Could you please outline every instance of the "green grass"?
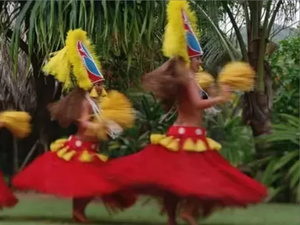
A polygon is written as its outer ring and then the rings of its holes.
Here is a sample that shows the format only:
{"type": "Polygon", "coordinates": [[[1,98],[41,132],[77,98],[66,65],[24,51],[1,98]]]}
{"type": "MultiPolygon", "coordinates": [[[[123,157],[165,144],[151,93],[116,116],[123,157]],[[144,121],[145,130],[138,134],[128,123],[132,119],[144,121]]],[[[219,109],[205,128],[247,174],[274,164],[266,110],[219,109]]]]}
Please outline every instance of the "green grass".
{"type": "MultiPolygon", "coordinates": [[[[58,199],[50,196],[33,194],[18,194],[20,202],[17,206],[11,209],[6,209],[0,212],[0,225],[61,225],[76,224],[71,221],[71,200],[58,199]]],[[[207,225],[300,225],[299,210],[299,206],[290,204],[262,204],[244,209],[227,209],[216,213],[207,219],[199,222],[200,224],[207,225]]],[[[159,207],[154,200],[144,205],[142,201],[138,202],[133,208],[115,215],[110,215],[102,205],[100,201],[92,203],[87,210],[87,214],[92,223],[89,224],[100,224],[104,225],[117,224],[123,225],[162,224],[166,224],[166,217],[159,215],[159,207]]],[[[183,223],[179,220],[182,225],[183,223]]]]}

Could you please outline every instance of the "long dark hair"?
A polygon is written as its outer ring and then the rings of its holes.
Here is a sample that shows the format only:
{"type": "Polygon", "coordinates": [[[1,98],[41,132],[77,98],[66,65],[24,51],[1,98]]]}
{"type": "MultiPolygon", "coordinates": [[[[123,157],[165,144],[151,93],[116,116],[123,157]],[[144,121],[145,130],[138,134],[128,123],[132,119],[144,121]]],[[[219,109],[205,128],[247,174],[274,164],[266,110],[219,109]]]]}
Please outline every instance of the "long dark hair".
{"type": "Polygon", "coordinates": [[[56,102],[48,104],[48,108],[50,112],[52,120],[57,120],[61,126],[65,128],[70,126],[71,124],[75,122],[80,118],[81,114],[82,107],[82,103],[85,99],[85,95],[86,93],[83,89],[79,88],[75,88],[75,89],[71,91],[68,95],[64,97],[60,100],[56,102]]]}
{"type": "Polygon", "coordinates": [[[166,110],[169,110],[174,104],[178,96],[180,89],[188,74],[188,70],[183,59],[178,57],[170,59],[161,66],[153,71],[144,75],[142,80],[145,90],[151,92],[161,101],[164,106],[166,110]]]}

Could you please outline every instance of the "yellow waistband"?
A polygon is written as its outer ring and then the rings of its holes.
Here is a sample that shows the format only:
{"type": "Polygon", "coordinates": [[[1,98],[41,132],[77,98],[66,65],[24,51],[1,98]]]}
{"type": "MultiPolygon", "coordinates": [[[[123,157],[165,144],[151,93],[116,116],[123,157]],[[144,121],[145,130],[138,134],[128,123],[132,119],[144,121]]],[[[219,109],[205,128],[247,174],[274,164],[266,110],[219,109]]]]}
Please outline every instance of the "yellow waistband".
{"type": "Polygon", "coordinates": [[[94,159],[96,157],[102,161],[105,162],[108,160],[108,157],[102,154],[95,153],[90,151],[86,150],[79,152],[75,150],[70,149],[67,145],[66,147],[65,145],[68,140],[69,139],[58,139],[50,145],[50,149],[51,151],[56,153],[58,157],[66,161],[68,161],[72,160],[77,154],[78,156],[79,161],[84,162],[92,162],[94,159]]]}
{"type": "MultiPolygon", "coordinates": [[[[207,145],[203,140],[199,139],[195,140],[188,138],[182,143],[182,149],[186,151],[197,152],[203,152],[209,150],[215,150],[219,151],[220,150],[222,146],[217,142],[212,139],[208,138],[206,138],[207,145]]],[[[175,152],[180,150],[180,139],[176,137],[172,136],[168,136],[160,134],[152,134],[150,138],[151,144],[160,145],[170,150],[171,151],[175,151],[175,152]]]]}

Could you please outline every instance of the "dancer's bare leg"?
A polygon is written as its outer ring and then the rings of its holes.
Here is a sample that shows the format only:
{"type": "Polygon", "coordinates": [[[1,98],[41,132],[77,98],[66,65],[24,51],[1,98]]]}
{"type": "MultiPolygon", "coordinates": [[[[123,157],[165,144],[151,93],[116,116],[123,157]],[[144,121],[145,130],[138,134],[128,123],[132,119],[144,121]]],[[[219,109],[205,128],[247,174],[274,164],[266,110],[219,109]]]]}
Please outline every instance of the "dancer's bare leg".
{"type": "Polygon", "coordinates": [[[85,211],[86,207],[88,204],[92,199],[90,198],[76,198],[74,199],[73,200],[73,220],[77,222],[86,223],[88,222],[87,218],[85,214],[85,211]]]}
{"type": "Polygon", "coordinates": [[[164,207],[167,213],[168,217],[168,225],[177,225],[176,218],[176,211],[178,203],[178,198],[175,196],[170,194],[166,194],[168,195],[165,195],[163,201],[164,199],[164,207]]]}
{"type": "Polygon", "coordinates": [[[185,220],[189,225],[198,225],[197,220],[197,202],[192,200],[187,200],[187,202],[186,206],[184,210],[181,214],[181,218],[185,220]]]}

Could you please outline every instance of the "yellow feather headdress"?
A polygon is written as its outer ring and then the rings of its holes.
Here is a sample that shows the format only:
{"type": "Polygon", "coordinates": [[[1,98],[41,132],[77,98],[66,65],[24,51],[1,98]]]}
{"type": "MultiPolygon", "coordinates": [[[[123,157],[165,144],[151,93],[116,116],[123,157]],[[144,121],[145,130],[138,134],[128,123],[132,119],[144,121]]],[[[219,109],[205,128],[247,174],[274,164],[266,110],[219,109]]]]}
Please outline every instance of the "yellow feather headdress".
{"type": "Polygon", "coordinates": [[[198,56],[203,54],[201,47],[197,39],[196,18],[195,14],[191,11],[187,1],[182,1],[170,0],[168,4],[167,11],[167,15],[168,23],[165,29],[163,44],[163,53],[165,56],[170,58],[178,56],[182,57],[189,66],[191,56],[192,57],[198,56]]]}
{"type": "Polygon", "coordinates": [[[47,64],[43,67],[43,71],[47,74],[53,75],[56,79],[64,84],[64,89],[69,89],[72,85],[72,74],[75,78],[78,86],[86,90],[91,89],[93,83],[104,80],[104,78],[100,71],[100,63],[96,56],[94,48],[91,43],[87,36],[86,32],[80,29],[70,30],[67,35],[66,42],[66,46],[58,52],[52,53],[52,56],[47,64]]]}

